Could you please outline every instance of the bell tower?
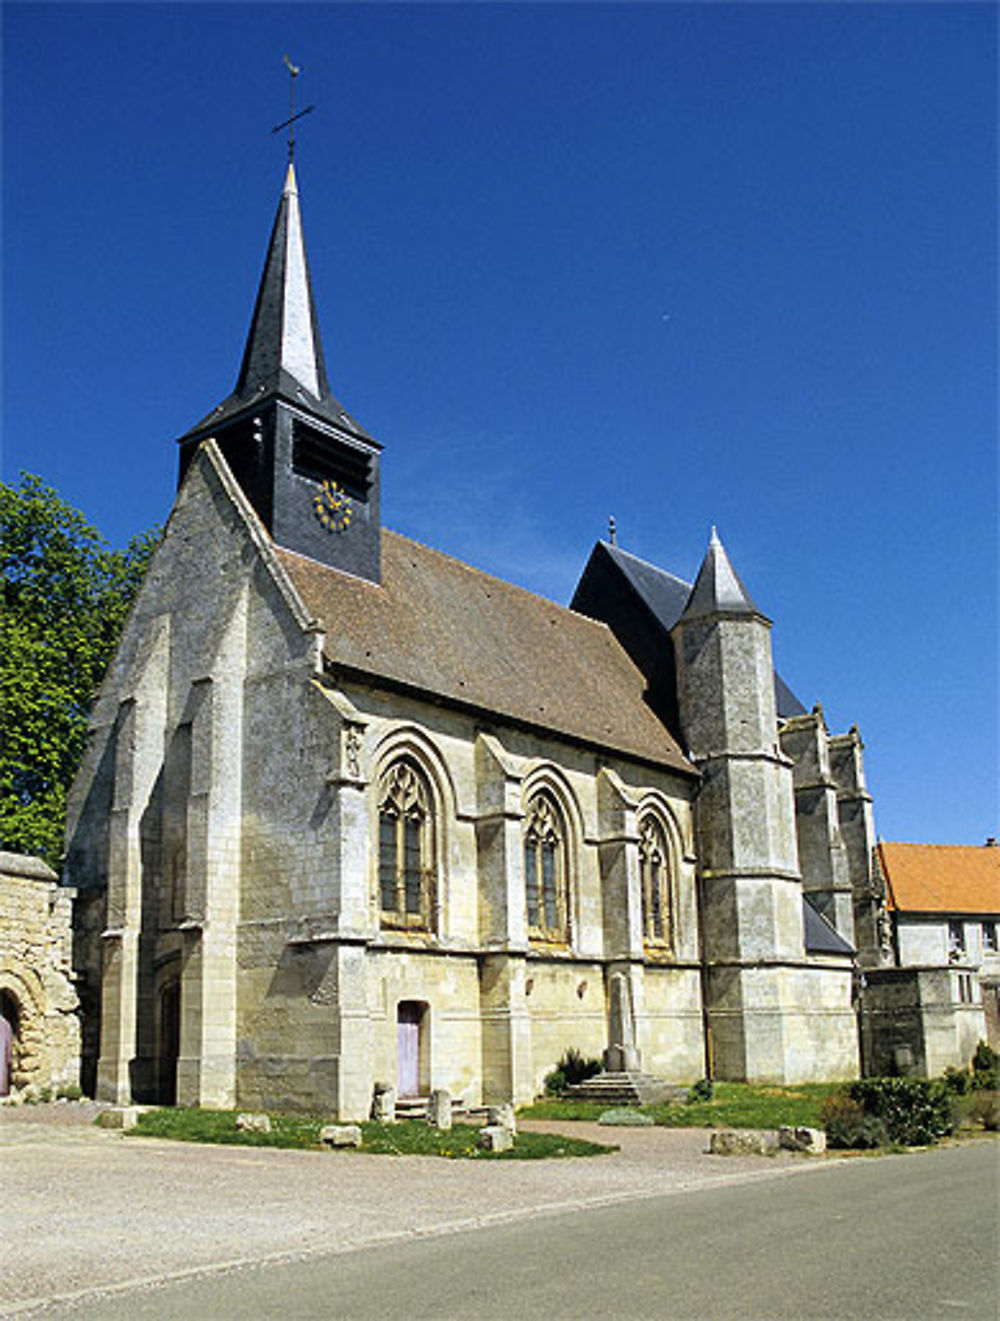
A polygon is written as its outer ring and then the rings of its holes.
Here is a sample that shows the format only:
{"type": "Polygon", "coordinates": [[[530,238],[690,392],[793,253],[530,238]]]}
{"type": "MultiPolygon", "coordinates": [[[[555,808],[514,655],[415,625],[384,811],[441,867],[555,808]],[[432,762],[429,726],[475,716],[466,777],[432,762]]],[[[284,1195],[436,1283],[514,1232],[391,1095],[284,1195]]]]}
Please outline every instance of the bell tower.
{"type": "Polygon", "coordinates": [[[238,380],[233,393],[179,439],[181,480],[200,442],[214,437],[237,480],[275,542],[284,548],[376,583],[380,578],[380,446],[333,396],[328,380],[307,261],[295,168],[290,160],[271,236],[238,380]]]}

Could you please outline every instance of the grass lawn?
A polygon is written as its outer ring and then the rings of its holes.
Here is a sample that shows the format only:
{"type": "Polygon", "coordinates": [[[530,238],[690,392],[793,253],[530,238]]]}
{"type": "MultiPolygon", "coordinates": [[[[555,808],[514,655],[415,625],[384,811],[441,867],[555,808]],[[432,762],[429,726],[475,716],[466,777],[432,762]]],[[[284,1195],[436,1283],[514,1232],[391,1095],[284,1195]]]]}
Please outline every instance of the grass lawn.
{"type": "MultiPolygon", "coordinates": [[[[442,1132],[421,1121],[403,1121],[393,1124],[362,1122],[362,1153],[398,1155],[426,1155],[483,1160],[519,1160],[601,1155],[617,1149],[612,1145],[598,1144],[562,1135],[519,1132],[512,1150],[494,1153],[477,1148],[478,1127],[456,1123],[450,1131],[442,1132]]],[[[148,1136],[193,1142],[304,1149],[319,1149],[319,1129],[332,1121],[327,1118],[292,1114],[270,1114],[271,1132],[266,1134],[237,1131],[235,1124],[237,1110],[217,1111],[181,1108],[166,1108],[144,1113],[128,1136],[148,1136]]]]}
{"type": "MultiPolygon", "coordinates": [[[[813,1084],[762,1086],[737,1083],[716,1083],[712,1101],[644,1106],[641,1110],[652,1117],[656,1124],[668,1127],[705,1127],[776,1128],[782,1125],[821,1127],[820,1110],[824,1099],[842,1084],[813,1084]]],[[[608,1106],[603,1104],[572,1102],[552,1099],[537,1102],[520,1110],[519,1114],[526,1118],[562,1120],[595,1120],[608,1106]]]]}

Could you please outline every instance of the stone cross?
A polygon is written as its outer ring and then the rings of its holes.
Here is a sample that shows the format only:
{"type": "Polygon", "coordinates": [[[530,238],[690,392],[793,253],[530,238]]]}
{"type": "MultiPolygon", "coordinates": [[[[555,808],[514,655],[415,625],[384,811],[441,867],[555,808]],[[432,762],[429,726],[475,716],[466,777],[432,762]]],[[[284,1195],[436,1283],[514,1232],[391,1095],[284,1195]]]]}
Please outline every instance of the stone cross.
{"type": "Polygon", "coordinates": [[[635,1030],[630,983],[626,973],[616,972],[610,977],[609,990],[609,1047],[604,1053],[604,1069],[609,1072],[634,1072],[640,1069],[640,1056],[635,1040],[635,1030]]]}

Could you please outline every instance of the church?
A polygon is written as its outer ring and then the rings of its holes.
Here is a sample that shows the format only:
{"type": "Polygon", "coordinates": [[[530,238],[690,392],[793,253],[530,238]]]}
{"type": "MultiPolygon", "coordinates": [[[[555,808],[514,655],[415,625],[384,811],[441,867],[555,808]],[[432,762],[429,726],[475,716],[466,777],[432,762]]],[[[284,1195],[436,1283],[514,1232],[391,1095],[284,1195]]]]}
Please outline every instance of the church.
{"type": "Polygon", "coordinates": [[[379,500],[383,446],[335,399],[328,380],[306,255],[295,166],[288,165],[236,389],[180,439],[177,499],[92,711],[90,743],[70,796],[65,882],[76,889],[74,955],[83,1012],[82,1082],[102,1100],[312,1110],[352,1119],[368,1116],[376,1086],[415,1098],[441,1088],[468,1106],[532,1099],[567,1048],[602,1058],[609,1074],[689,1084],[700,1077],[780,1083],[850,1078],[859,1072],[859,967],[880,964],[882,901],[872,867],[875,834],[858,730],[831,736],[819,707],[807,712],[773,669],[770,627],[713,531],[693,586],[606,540],[594,546],[567,609],[383,527],[379,500]]]}

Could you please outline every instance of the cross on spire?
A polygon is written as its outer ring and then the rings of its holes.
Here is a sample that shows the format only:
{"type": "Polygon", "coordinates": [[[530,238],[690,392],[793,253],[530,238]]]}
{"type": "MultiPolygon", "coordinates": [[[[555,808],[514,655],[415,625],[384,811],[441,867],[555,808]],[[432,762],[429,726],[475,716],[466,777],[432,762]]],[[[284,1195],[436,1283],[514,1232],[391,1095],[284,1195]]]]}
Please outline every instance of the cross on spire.
{"type": "Polygon", "coordinates": [[[283,57],[283,62],[288,69],[290,77],[289,88],[289,117],[271,130],[272,135],[284,128],[288,127],[288,155],[289,165],[294,161],[294,148],[295,144],[294,129],[295,122],[315,109],[315,105],[311,104],[296,114],[294,107],[294,100],[295,80],[301,72],[301,66],[296,66],[286,53],[283,57]]]}

